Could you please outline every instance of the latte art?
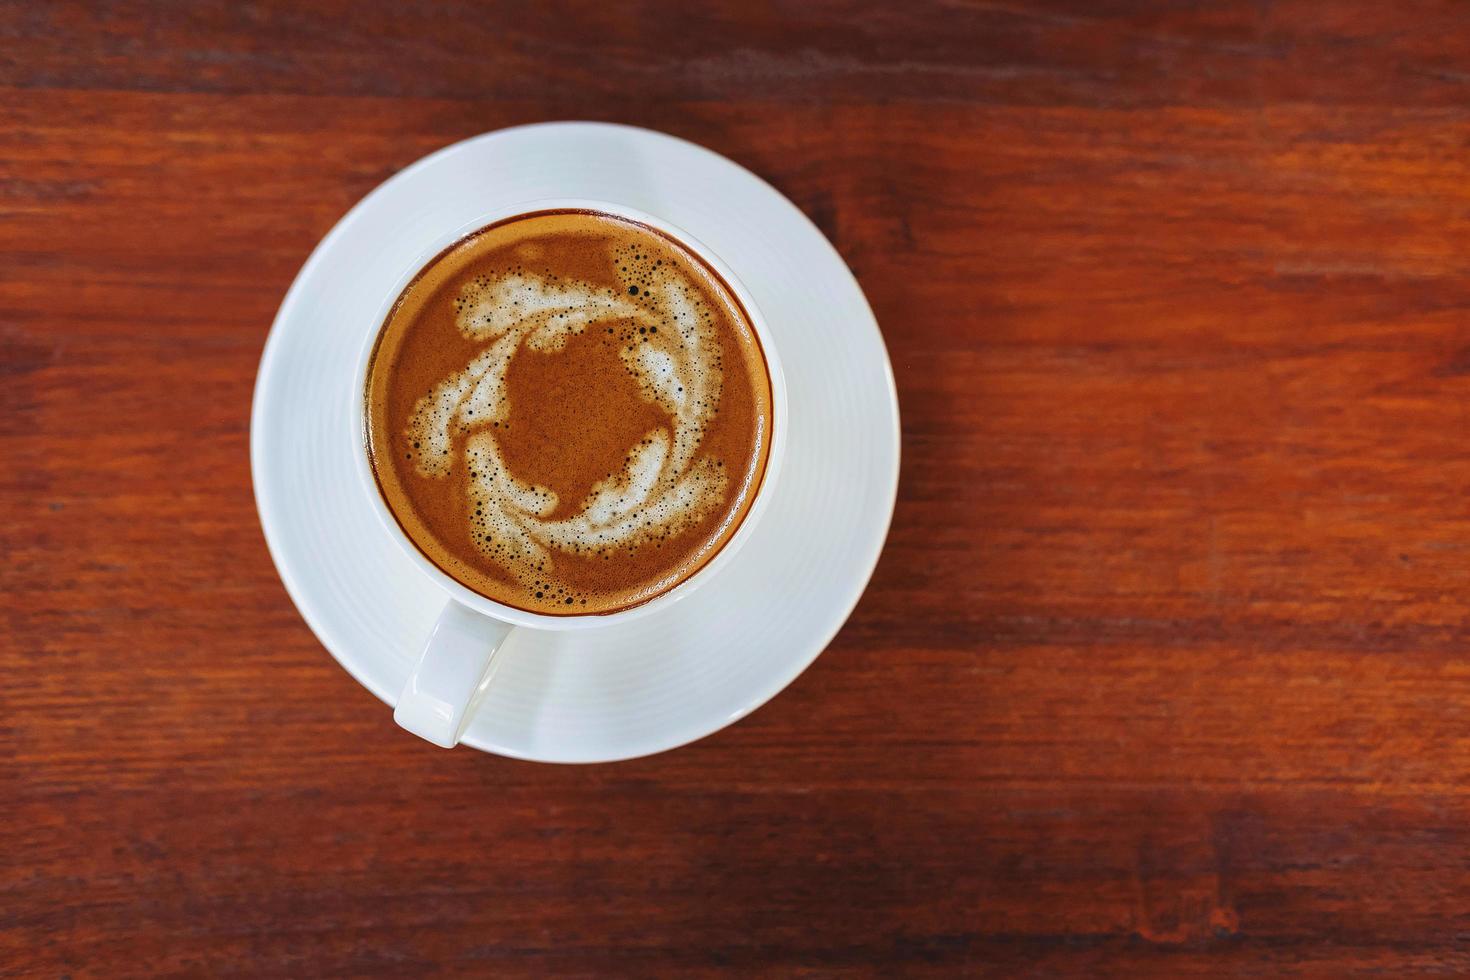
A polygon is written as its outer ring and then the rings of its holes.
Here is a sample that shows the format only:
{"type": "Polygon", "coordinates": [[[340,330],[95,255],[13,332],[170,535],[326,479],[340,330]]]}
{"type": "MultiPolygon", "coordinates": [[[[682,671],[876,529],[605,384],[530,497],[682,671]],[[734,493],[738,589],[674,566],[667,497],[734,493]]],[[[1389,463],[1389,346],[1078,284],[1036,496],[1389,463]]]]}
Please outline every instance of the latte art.
{"type": "Polygon", "coordinates": [[[721,460],[698,455],[708,421],[716,414],[722,386],[722,367],[710,311],[678,268],[640,253],[635,245],[611,249],[610,260],[618,270],[619,290],[518,272],[491,278],[478,276],[462,288],[455,302],[457,329],[469,340],[493,343],[459,372],[439,383],[415,405],[406,433],[415,451],[416,471],[425,478],[445,478],[457,463],[468,469],[466,512],[476,547],[487,558],[527,584],[541,584],[551,551],[610,557],[619,549],[669,539],[706,516],[720,501],[729,483],[721,460]],[[561,502],[554,490],[518,479],[506,465],[495,431],[510,424],[512,407],[506,392],[506,376],[512,360],[523,347],[543,353],[561,351],[570,337],[596,327],[617,338],[619,359],[638,384],[642,397],[667,412],[670,426],[651,429],[629,450],[623,468],[598,482],[571,517],[549,519],[561,502]],[[464,460],[458,460],[456,436],[464,436],[464,460]]]}
{"type": "Polygon", "coordinates": [[[743,521],[763,480],[771,444],[772,387],[761,345],[743,307],[717,273],[678,241],[647,226],[602,212],[566,210],[523,215],[483,228],[447,248],[418,272],[393,305],[373,346],[364,391],[369,459],[384,502],[407,539],[440,570],[481,595],[516,608],[557,615],[612,613],[658,596],[698,571],[723,547],[743,521]]]}

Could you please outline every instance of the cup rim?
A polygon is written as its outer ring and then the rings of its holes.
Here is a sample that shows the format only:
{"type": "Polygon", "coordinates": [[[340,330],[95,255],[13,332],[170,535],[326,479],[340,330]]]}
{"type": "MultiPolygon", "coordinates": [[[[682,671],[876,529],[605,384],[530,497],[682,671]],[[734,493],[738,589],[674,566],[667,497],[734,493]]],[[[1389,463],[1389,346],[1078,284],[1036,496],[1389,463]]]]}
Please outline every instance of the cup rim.
{"type": "Polygon", "coordinates": [[[779,358],[765,318],[740,279],[709,246],[671,222],[630,206],[588,198],[542,198],[490,210],[440,235],[418,253],[385,296],[372,320],[355,367],[351,414],[355,469],[382,528],[411,560],[452,599],[480,613],[517,626],[553,630],[571,630],[606,626],[648,616],[690,595],[730,561],[749,537],[769,502],[778,477],[785,448],[788,410],[786,385],[779,358]],[[736,530],[700,568],[665,591],[639,604],[605,613],[555,615],[532,612],[495,601],[461,583],[435,564],[405,533],[383,497],[371,464],[366,426],[366,384],[373,353],[388,316],[401,294],[432,259],[456,242],[489,225],[539,213],[577,210],[599,212],[643,224],[674,238],[716,272],[744,310],[763,352],[771,389],[771,435],[765,468],[754,498],[736,530]]]}

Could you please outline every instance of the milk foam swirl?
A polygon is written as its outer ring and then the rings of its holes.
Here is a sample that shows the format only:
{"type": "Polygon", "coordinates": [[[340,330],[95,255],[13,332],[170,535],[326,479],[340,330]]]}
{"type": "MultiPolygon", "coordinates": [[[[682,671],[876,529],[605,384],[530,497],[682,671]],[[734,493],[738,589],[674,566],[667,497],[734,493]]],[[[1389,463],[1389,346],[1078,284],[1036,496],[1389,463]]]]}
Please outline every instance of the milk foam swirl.
{"type": "Polygon", "coordinates": [[[625,246],[610,249],[622,291],[520,271],[475,278],[463,287],[456,300],[456,326],[466,338],[491,343],[462,370],[443,380],[417,402],[404,433],[415,450],[416,473],[425,478],[447,478],[459,460],[461,440],[469,478],[466,506],[474,544],[485,557],[528,586],[552,582],[547,563],[557,552],[595,558],[670,538],[703,519],[721,500],[729,481],[719,461],[699,454],[700,445],[717,410],[723,383],[720,347],[706,301],[678,268],[625,246]],[[495,432],[511,419],[505,379],[511,361],[523,346],[545,354],[563,349],[569,337],[591,328],[622,328],[630,340],[619,344],[618,355],[646,399],[668,412],[669,426],[651,429],[628,452],[623,469],[597,482],[573,515],[551,520],[560,502],[552,489],[518,479],[507,467],[495,432]]]}

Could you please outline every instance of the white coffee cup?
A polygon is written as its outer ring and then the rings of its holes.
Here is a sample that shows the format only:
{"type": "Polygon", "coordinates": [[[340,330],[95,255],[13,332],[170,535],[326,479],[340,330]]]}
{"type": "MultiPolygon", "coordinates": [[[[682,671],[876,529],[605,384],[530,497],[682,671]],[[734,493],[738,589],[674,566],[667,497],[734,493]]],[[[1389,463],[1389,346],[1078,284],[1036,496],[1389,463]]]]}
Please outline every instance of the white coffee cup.
{"type": "Polygon", "coordinates": [[[488,213],[446,233],[423,250],[385,297],[363,347],[352,392],[355,448],[358,475],[386,534],[393,538],[419,571],[443,589],[448,599],[397,701],[393,717],[400,726],[446,749],[456,745],[492,682],[498,653],[515,629],[562,630],[593,629],[652,615],[712,581],[751,535],[771,497],[785,445],[787,404],[785,384],[774,342],[759,309],[734,273],[708,248],[687,233],[657,217],[623,205],[584,199],[536,200],[488,213]],[[743,307],[761,345],[770,377],[772,422],[769,452],[761,484],[736,531],[709,561],[677,585],[647,602],[616,612],[597,615],[548,616],[510,607],[477,593],[442,571],[418,549],[402,530],[382,496],[370,462],[366,418],[366,384],[374,346],[398,297],[419,272],[451,244],[492,223],[523,215],[554,210],[589,210],[629,219],[670,235],[717,273],[743,307]]]}

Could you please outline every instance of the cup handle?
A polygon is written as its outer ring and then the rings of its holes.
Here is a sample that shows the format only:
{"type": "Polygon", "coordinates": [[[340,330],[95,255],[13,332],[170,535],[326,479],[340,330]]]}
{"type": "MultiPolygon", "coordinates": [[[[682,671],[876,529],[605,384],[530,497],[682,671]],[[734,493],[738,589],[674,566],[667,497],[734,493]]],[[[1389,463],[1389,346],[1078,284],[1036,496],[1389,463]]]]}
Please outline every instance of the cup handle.
{"type": "Polygon", "coordinates": [[[399,726],[445,749],[456,745],[489,684],[497,664],[497,655],[514,627],[474,611],[451,599],[441,613],[402,691],[394,710],[394,720],[399,726]]]}

